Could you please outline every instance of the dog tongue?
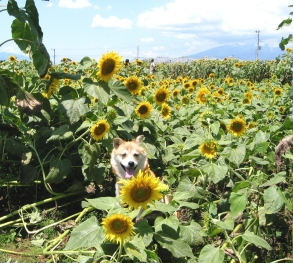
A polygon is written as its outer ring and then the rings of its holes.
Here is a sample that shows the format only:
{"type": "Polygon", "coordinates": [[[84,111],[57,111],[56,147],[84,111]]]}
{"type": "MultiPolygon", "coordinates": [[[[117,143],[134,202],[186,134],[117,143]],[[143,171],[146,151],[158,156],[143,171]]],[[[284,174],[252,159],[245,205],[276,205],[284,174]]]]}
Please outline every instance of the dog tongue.
{"type": "Polygon", "coordinates": [[[128,179],[132,177],[134,172],[134,168],[132,167],[126,167],[125,171],[126,170],[125,178],[129,178],[128,179]]]}

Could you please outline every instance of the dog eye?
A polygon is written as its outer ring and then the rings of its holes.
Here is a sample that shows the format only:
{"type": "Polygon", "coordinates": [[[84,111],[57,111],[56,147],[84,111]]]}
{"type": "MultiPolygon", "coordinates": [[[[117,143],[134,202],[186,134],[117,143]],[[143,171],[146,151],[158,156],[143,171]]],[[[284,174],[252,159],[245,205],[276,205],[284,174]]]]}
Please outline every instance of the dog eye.
{"type": "Polygon", "coordinates": [[[140,155],[138,153],[134,153],[134,156],[137,157],[140,155]]]}
{"type": "Polygon", "coordinates": [[[124,158],[125,156],[126,158],[126,153],[124,153],[120,155],[124,158]]]}

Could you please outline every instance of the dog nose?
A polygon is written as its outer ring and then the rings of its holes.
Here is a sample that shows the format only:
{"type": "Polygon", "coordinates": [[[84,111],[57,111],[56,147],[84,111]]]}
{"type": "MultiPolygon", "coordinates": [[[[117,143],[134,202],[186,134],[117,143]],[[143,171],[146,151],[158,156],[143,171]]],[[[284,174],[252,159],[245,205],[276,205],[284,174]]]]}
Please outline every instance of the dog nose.
{"type": "Polygon", "coordinates": [[[128,163],[129,167],[134,167],[134,162],[133,161],[129,161],[128,163]]]}

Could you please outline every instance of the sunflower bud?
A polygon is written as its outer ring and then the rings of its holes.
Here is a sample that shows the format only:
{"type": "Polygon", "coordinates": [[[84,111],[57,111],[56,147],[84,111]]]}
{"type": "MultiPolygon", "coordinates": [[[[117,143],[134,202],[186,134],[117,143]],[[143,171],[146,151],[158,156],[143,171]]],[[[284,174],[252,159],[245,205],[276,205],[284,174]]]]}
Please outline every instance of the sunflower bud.
{"type": "Polygon", "coordinates": [[[33,95],[28,92],[24,90],[22,90],[17,94],[16,99],[16,104],[21,112],[25,113],[29,116],[31,116],[40,112],[42,108],[42,103],[35,99],[33,95]]]}

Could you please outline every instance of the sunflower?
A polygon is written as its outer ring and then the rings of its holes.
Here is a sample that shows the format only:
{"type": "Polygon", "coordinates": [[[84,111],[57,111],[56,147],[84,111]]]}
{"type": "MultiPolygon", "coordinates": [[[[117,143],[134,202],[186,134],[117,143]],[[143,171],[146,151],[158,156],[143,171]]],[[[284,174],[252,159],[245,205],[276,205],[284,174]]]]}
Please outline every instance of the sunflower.
{"type": "Polygon", "coordinates": [[[52,80],[47,92],[47,98],[50,98],[54,92],[55,93],[56,93],[59,87],[59,79],[54,78],[53,80],[52,80]]]}
{"type": "Polygon", "coordinates": [[[93,138],[97,141],[103,138],[110,129],[110,126],[108,122],[104,119],[101,119],[103,120],[99,120],[94,126],[92,126],[91,130],[91,134],[93,138]]]}
{"type": "Polygon", "coordinates": [[[126,204],[131,208],[136,209],[140,207],[146,210],[147,204],[152,203],[156,200],[160,200],[164,194],[162,192],[166,190],[166,185],[162,184],[159,180],[159,178],[155,177],[151,174],[145,173],[140,170],[137,176],[133,177],[129,180],[120,180],[121,188],[121,203],[126,204]]]}
{"type": "Polygon", "coordinates": [[[276,88],[274,89],[274,93],[276,96],[280,96],[282,93],[282,88],[276,88]]]}
{"type": "Polygon", "coordinates": [[[169,90],[164,86],[163,86],[160,88],[155,92],[154,99],[156,103],[161,105],[163,103],[167,101],[169,96],[169,90]]]}
{"type": "Polygon", "coordinates": [[[242,104],[250,104],[251,103],[251,99],[247,97],[244,97],[242,101],[242,104]]]}
{"type": "Polygon", "coordinates": [[[9,61],[12,62],[12,63],[17,61],[17,58],[16,57],[11,55],[10,57],[9,55],[9,61]]]}
{"type": "Polygon", "coordinates": [[[180,95],[180,90],[178,89],[174,89],[172,93],[172,95],[174,98],[178,97],[179,93],[180,95]]]}
{"type": "Polygon", "coordinates": [[[185,104],[189,104],[190,100],[190,97],[188,96],[182,96],[181,99],[182,104],[187,105],[185,104]]]}
{"type": "Polygon", "coordinates": [[[124,81],[124,84],[127,88],[132,94],[138,94],[143,85],[143,83],[140,79],[135,76],[132,76],[128,78],[124,81]]]}
{"type": "Polygon", "coordinates": [[[194,86],[193,88],[192,86],[188,88],[188,93],[193,93],[194,91],[194,86]]]}
{"type": "Polygon", "coordinates": [[[258,126],[258,123],[256,122],[249,122],[247,128],[250,129],[254,128],[258,126]]]}
{"type": "Polygon", "coordinates": [[[199,146],[199,151],[200,151],[202,155],[209,159],[212,159],[216,157],[217,155],[217,150],[218,146],[216,141],[214,140],[208,140],[204,142],[199,146]]]}
{"type": "Polygon", "coordinates": [[[221,95],[225,94],[224,93],[224,89],[222,88],[220,88],[216,91],[221,95]]]}
{"type": "Polygon", "coordinates": [[[207,102],[207,100],[206,95],[210,94],[210,91],[204,86],[202,86],[197,93],[196,97],[196,101],[201,104],[206,104],[207,102]]]}
{"type": "Polygon", "coordinates": [[[103,222],[102,223],[105,233],[106,240],[107,239],[118,243],[122,243],[126,240],[130,238],[134,235],[135,235],[134,228],[134,223],[133,223],[131,218],[127,216],[118,214],[111,214],[113,215],[106,217],[108,218],[103,218],[103,222]]]}
{"type": "Polygon", "coordinates": [[[186,83],[183,83],[183,88],[188,89],[190,89],[188,88],[192,85],[188,82],[184,82],[186,83]]]}
{"type": "Polygon", "coordinates": [[[144,119],[144,118],[148,118],[153,109],[152,105],[147,101],[143,101],[145,102],[141,102],[136,108],[135,111],[139,118],[144,119]]]}
{"type": "Polygon", "coordinates": [[[196,79],[194,79],[190,81],[191,85],[194,87],[196,87],[198,85],[199,81],[196,79]]]}
{"type": "Polygon", "coordinates": [[[107,53],[102,55],[102,56],[98,63],[99,69],[97,75],[100,79],[105,81],[106,82],[118,71],[122,65],[122,57],[120,56],[115,52],[109,52],[107,53]]]}
{"type": "Polygon", "coordinates": [[[279,112],[282,113],[284,113],[286,109],[284,106],[280,106],[279,108],[279,112]]]}
{"type": "Polygon", "coordinates": [[[214,73],[210,73],[209,76],[209,78],[214,78],[215,76],[215,74],[214,73]]]}
{"type": "Polygon", "coordinates": [[[246,129],[246,123],[244,119],[242,118],[236,117],[238,118],[232,119],[227,128],[230,133],[232,133],[232,135],[238,137],[242,136],[245,133],[246,129]]]}
{"type": "Polygon", "coordinates": [[[166,103],[164,103],[162,104],[161,113],[164,119],[169,119],[171,116],[171,110],[168,104],[166,103]]]}

